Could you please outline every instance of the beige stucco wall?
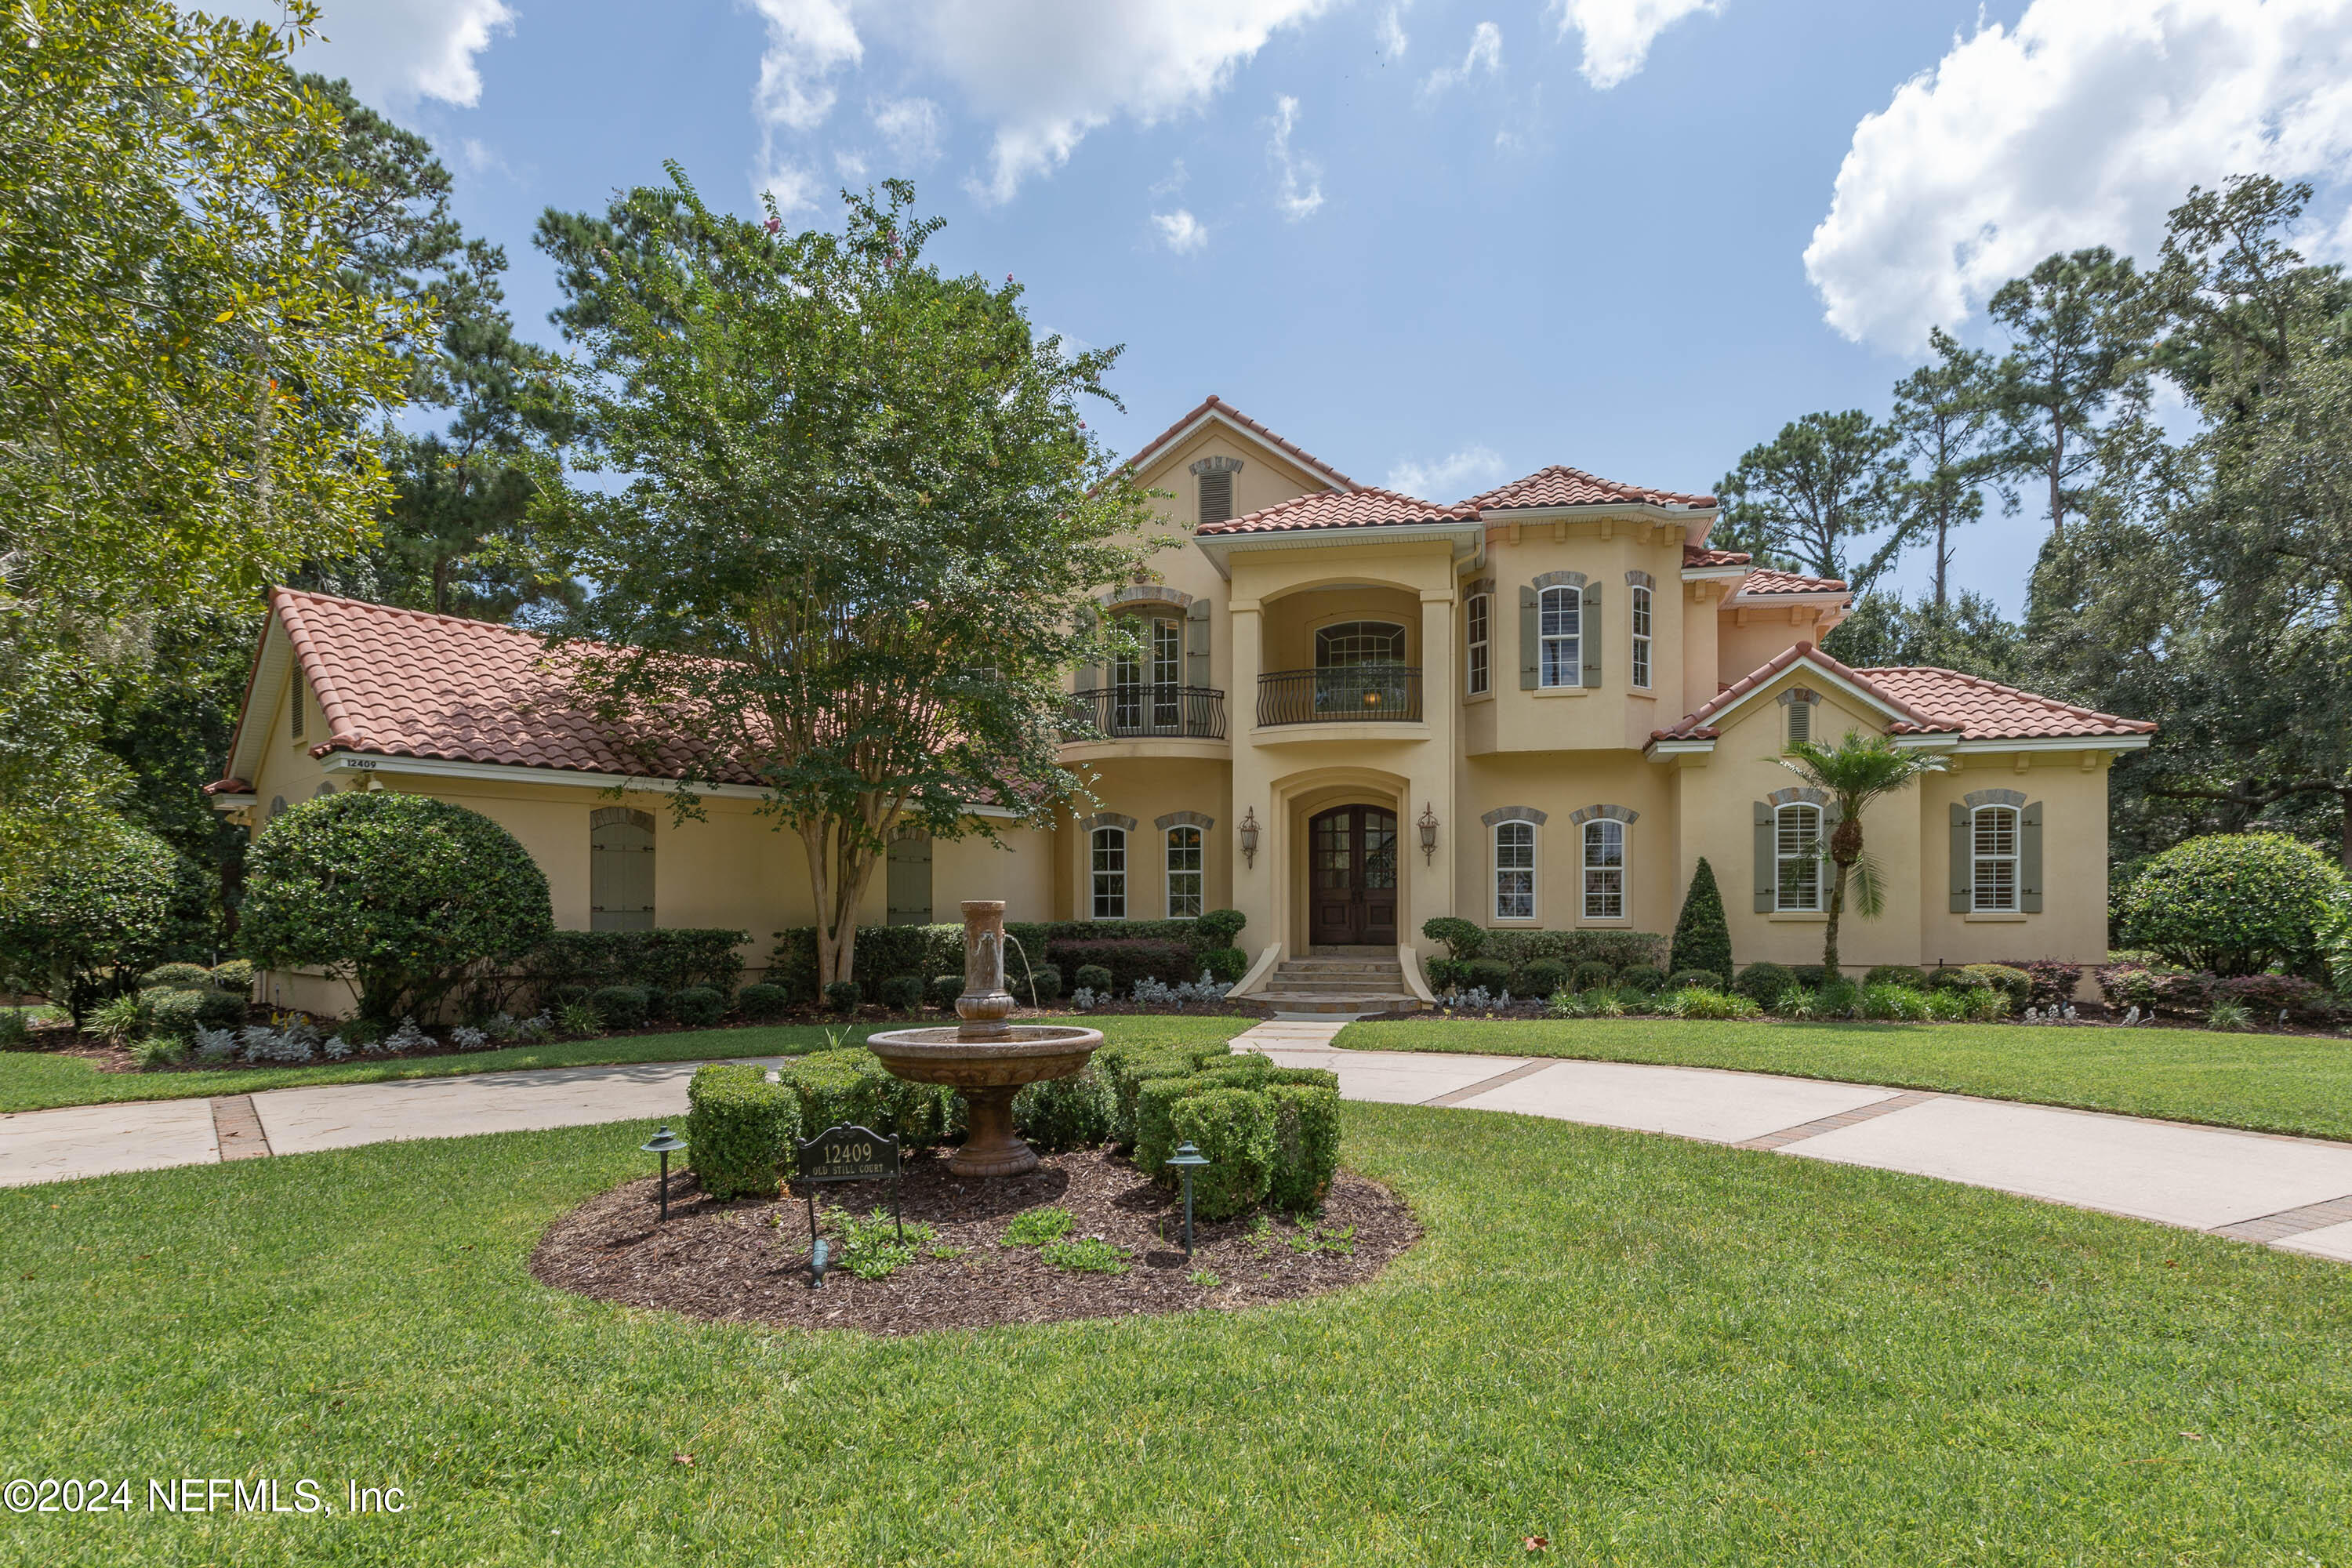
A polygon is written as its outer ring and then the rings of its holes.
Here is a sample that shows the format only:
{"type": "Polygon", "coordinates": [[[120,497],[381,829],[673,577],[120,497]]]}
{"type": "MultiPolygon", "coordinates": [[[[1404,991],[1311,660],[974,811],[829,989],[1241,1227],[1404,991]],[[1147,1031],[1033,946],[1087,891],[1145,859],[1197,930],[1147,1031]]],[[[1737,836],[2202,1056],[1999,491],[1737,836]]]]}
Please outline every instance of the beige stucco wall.
{"type": "MultiPolygon", "coordinates": [[[[1155,826],[1161,817],[1182,810],[1208,816],[1214,824],[1203,832],[1206,909],[1231,907],[1234,836],[1228,786],[1229,765],[1221,761],[1154,757],[1109,758],[1087,766],[1097,811],[1134,818],[1138,826],[1129,836],[1128,919],[1160,919],[1167,917],[1165,832],[1155,826]]],[[[1075,890],[1074,902],[1056,910],[1055,918],[1090,919],[1091,880],[1091,834],[1080,826],[1065,833],[1062,852],[1067,862],[1066,885],[1075,890]]]]}
{"type": "Polygon", "coordinates": [[[1679,906],[1671,775],[1635,752],[1579,752],[1567,760],[1517,752],[1474,759],[1466,766],[1453,831],[1460,837],[1454,911],[1484,926],[1557,930],[1575,928],[1668,931],[1679,906]],[[1581,910],[1581,829],[1570,817],[1579,809],[1603,805],[1622,806],[1639,815],[1625,829],[1627,916],[1619,920],[1586,920],[1581,910]],[[1496,920],[1493,901],[1493,829],[1480,820],[1486,813],[1507,806],[1533,807],[1548,817],[1537,829],[1537,918],[1529,922],[1496,920]]]}
{"type": "Polygon", "coordinates": [[[1717,614],[1717,675],[1720,684],[1737,682],[1800,641],[1818,644],[1821,635],[1819,608],[1811,605],[1741,605],[1723,607],[1717,614]]]}
{"type": "Polygon", "coordinates": [[[2108,768],[2115,753],[2096,751],[2033,751],[1956,756],[1954,771],[1927,778],[1921,792],[1922,873],[1918,883],[1922,963],[2051,958],[2086,964],[2103,963],[2107,950],[2108,768]],[[1949,805],[1969,793],[1989,789],[2015,790],[2043,805],[2043,910],[2021,915],[1955,914],[1949,909],[1949,805]]]}

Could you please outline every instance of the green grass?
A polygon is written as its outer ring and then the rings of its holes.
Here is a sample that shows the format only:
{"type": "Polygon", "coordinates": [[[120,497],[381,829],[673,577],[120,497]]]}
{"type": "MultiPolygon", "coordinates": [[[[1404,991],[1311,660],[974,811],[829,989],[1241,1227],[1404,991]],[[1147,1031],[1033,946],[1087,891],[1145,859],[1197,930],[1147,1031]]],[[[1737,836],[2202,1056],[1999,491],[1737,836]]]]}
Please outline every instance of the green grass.
{"type": "Polygon", "coordinates": [[[1475,1564],[1527,1562],[1522,1537],[1549,1536],[1554,1562],[1628,1563],[2294,1563],[2352,1561],[2352,1275],[2329,1263],[1917,1178],[1489,1112],[1349,1105],[1349,1161],[1410,1196],[1430,1237],[1380,1280],[1337,1297],[1264,1310],[883,1340],[691,1321],[556,1294],[529,1278],[527,1254],[554,1215],[643,1167],[627,1127],[396,1144],[0,1191],[0,1415],[10,1475],[141,1477],[307,1477],[340,1500],[346,1479],[406,1489],[400,1517],[0,1515],[0,1560],[52,1563],[735,1564],[1475,1564]]]}
{"type": "MultiPolygon", "coordinates": [[[[819,1026],[734,1028],[584,1040],[402,1061],[363,1061],[297,1067],[207,1069],[155,1073],[103,1073],[86,1058],[37,1052],[0,1052],[0,1113],[76,1105],[242,1094],[285,1087],[371,1082],[570,1066],[790,1055],[824,1048],[828,1032],[819,1026]]],[[[1246,1017],[1114,1016],[1092,1021],[1110,1039],[1205,1043],[1233,1037],[1254,1022],[1246,1017]]],[[[847,1027],[843,1043],[859,1045],[872,1031],[916,1026],[899,1021],[847,1027]]]]}
{"type": "Polygon", "coordinates": [[[2181,1029],[1893,1024],[1711,1023],[1629,1019],[1573,1021],[1390,1021],[1352,1024],[1339,1035],[1337,1044],[1354,1048],[1555,1057],[1735,1068],[2079,1107],[2263,1131],[2352,1140],[2352,1042],[2325,1037],[2227,1034],[2181,1029]]]}

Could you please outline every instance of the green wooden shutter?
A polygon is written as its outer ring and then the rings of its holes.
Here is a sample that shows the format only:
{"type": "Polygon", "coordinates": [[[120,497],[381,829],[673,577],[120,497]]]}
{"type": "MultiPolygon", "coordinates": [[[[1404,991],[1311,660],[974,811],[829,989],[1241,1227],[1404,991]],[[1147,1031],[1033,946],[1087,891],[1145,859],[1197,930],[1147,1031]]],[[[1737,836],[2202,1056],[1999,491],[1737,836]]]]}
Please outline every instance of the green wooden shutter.
{"type": "Polygon", "coordinates": [[[1965,913],[1972,909],[1973,888],[1972,871],[1971,814],[1964,805],[1955,802],[1949,806],[1949,912],[1965,913]]]}
{"type": "Polygon", "coordinates": [[[1518,590],[1519,616],[1519,685],[1522,689],[1533,689],[1538,686],[1539,628],[1538,595],[1532,586],[1521,585],[1518,590]]]}
{"type": "Polygon", "coordinates": [[[1186,637],[1185,679],[1187,684],[1198,688],[1209,687],[1211,679],[1211,606],[1206,599],[1198,599],[1188,607],[1186,615],[1186,637]]]}
{"type": "Polygon", "coordinates": [[[1774,810],[1767,802],[1754,802],[1754,913],[1770,913],[1775,907],[1777,893],[1777,875],[1774,810]]]}
{"type": "Polygon", "coordinates": [[[1590,689],[1601,685],[1602,629],[1600,584],[1594,583],[1582,590],[1580,620],[1580,647],[1581,658],[1581,685],[1590,689]]]}
{"type": "Polygon", "coordinates": [[[2027,805],[2021,814],[2019,855],[2020,908],[2023,912],[2037,913],[2043,910],[2042,881],[2042,839],[2043,803],[2035,802],[2027,805]]]}

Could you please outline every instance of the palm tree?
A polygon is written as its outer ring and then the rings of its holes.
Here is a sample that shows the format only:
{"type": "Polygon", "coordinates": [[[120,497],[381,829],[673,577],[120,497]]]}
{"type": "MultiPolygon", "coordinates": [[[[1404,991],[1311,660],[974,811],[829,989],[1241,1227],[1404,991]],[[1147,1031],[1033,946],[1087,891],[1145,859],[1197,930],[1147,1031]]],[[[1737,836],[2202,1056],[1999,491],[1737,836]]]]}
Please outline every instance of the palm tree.
{"type": "Polygon", "coordinates": [[[1825,983],[1840,974],[1838,943],[1849,874],[1853,881],[1855,909],[1865,919],[1875,918],[1884,909],[1885,888],[1875,862],[1864,851],[1863,810],[1874,800],[1901,790],[1921,773],[1941,770],[1941,762],[1924,753],[1898,749],[1883,735],[1864,736],[1850,729],[1833,749],[1805,741],[1790,744],[1777,761],[1811,786],[1830,795],[1839,822],[1829,837],[1828,852],[1833,867],[1825,931],[1823,966],[1825,983]]]}

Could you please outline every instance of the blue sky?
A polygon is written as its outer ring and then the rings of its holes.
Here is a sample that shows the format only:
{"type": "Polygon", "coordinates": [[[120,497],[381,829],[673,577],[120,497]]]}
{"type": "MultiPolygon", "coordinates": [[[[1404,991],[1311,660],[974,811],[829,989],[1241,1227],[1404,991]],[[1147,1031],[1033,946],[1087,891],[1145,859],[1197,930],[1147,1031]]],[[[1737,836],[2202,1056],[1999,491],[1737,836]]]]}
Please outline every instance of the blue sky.
{"type": "MultiPolygon", "coordinates": [[[[1115,384],[1128,407],[1095,419],[1124,451],[1213,391],[1355,477],[1447,500],[1552,461],[1668,489],[1707,489],[1746,448],[1811,409],[1884,406],[1933,322],[1985,342],[1984,295],[2051,248],[2105,242],[2146,255],[2187,185],[2257,167],[2320,182],[2312,248],[2339,257],[2347,233],[2338,173],[2352,147],[2352,0],[754,0],[644,6],[545,0],[331,0],[309,65],[351,77],[363,97],[435,139],[456,174],[465,223],[508,247],[518,323],[551,342],[552,278],[528,238],[543,206],[601,209],[614,187],[658,180],[664,159],[679,160],[709,196],[747,210],[770,191],[803,224],[832,222],[838,186],[904,173],[948,225],[933,253],[947,267],[1020,279],[1036,322],[1092,345],[1128,345],[1115,384]]],[[[2024,570],[2046,524],[2032,513],[1985,523],[1960,545],[1958,581],[2020,609],[2024,570]]]]}

